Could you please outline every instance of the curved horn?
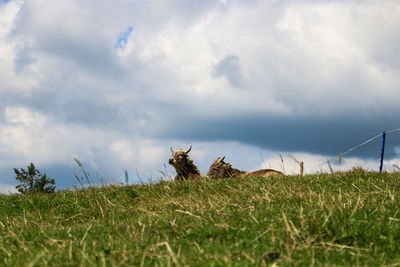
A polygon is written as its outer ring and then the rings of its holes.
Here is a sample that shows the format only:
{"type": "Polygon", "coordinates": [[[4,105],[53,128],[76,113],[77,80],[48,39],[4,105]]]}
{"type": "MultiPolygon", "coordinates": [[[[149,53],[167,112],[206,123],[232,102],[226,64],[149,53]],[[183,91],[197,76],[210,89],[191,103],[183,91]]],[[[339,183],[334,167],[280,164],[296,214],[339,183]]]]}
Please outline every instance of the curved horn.
{"type": "Polygon", "coordinates": [[[171,146],[170,148],[171,152],[174,153],[173,149],[172,148],[171,146]]]}
{"type": "Polygon", "coordinates": [[[185,152],[188,153],[191,151],[192,147],[191,145],[190,148],[185,152]]]}

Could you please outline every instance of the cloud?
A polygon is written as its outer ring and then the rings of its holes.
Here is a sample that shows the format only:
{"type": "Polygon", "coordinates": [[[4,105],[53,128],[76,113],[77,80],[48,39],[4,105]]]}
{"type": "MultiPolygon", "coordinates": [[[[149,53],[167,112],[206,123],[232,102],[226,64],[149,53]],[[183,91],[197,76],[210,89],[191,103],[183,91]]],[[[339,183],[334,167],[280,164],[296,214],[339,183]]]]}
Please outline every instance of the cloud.
{"type": "Polygon", "coordinates": [[[10,194],[17,193],[17,191],[14,185],[8,184],[6,184],[0,183],[0,194],[10,194]]]}
{"type": "MultiPolygon", "coordinates": [[[[48,1],[28,1],[16,0],[0,5],[0,146],[1,172],[33,162],[51,170],[56,165],[68,181],[73,157],[77,156],[94,170],[100,170],[117,181],[126,169],[156,176],[169,156],[169,148],[193,144],[205,156],[198,159],[202,171],[207,171],[207,166],[217,154],[231,153],[231,159],[249,169],[260,167],[258,159],[260,149],[271,157],[280,153],[301,153],[318,156],[331,157],[385,130],[398,128],[400,71],[400,59],[396,49],[400,44],[399,22],[400,4],[396,1],[375,2],[371,1],[203,1],[196,3],[178,0],[153,3],[140,1],[98,1],[96,6],[72,0],[48,1]]],[[[349,154],[365,161],[379,157],[380,139],[349,154]]],[[[387,159],[397,158],[400,139],[398,133],[388,134],[387,159]]]]}
{"type": "MultiPolygon", "coordinates": [[[[336,155],[378,134],[376,129],[390,129],[395,117],[370,124],[368,120],[363,120],[359,118],[349,118],[343,117],[314,119],[279,116],[266,116],[262,114],[252,113],[239,115],[235,118],[225,117],[212,119],[197,117],[182,116],[175,118],[174,122],[164,126],[162,131],[155,129],[148,133],[160,138],[167,138],[171,136],[185,140],[212,140],[216,141],[229,140],[234,140],[272,150],[284,152],[310,152],[329,156],[336,155]]],[[[381,138],[373,142],[353,152],[352,155],[363,157],[380,157],[381,138]]],[[[398,153],[394,150],[399,146],[400,138],[399,133],[395,132],[387,137],[386,156],[390,158],[397,157],[398,153]]]]}

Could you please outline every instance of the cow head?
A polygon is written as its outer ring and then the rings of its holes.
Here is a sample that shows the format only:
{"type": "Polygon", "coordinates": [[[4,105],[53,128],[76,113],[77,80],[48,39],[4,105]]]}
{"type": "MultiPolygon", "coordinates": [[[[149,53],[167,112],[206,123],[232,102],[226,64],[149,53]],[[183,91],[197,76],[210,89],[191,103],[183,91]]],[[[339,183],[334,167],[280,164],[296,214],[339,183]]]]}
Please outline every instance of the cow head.
{"type": "Polygon", "coordinates": [[[175,151],[171,148],[172,156],[169,160],[169,164],[173,166],[175,169],[177,173],[176,179],[181,180],[193,179],[197,179],[201,177],[200,171],[199,171],[190,158],[188,154],[191,151],[192,145],[188,150],[182,149],[175,151]]]}
{"type": "Polygon", "coordinates": [[[172,156],[169,160],[169,164],[173,166],[178,169],[183,168],[188,165],[189,159],[190,161],[188,153],[190,152],[192,147],[191,146],[188,150],[180,149],[176,151],[172,151],[174,150],[171,148],[172,156]]]}

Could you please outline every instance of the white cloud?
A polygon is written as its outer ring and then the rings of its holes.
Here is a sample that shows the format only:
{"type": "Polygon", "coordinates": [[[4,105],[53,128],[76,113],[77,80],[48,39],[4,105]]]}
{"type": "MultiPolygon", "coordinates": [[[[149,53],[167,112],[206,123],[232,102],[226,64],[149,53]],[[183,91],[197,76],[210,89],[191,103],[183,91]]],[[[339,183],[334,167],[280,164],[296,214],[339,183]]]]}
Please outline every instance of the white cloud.
{"type": "Polygon", "coordinates": [[[293,103],[301,112],[308,112],[304,109],[311,103],[318,110],[326,114],[334,114],[356,109],[368,114],[378,110],[397,107],[392,99],[398,97],[399,91],[395,89],[399,83],[399,69],[388,67],[385,62],[374,59],[371,49],[371,44],[380,51],[385,51],[385,44],[381,41],[388,38],[397,44],[400,40],[399,34],[392,30],[391,37],[387,35],[389,31],[380,31],[379,29],[390,29],[400,21],[396,14],[400,11],[400,6],[393,1],[388,1],[384,3],[370,1],[364,5],[360,5],[355,2],[306,3],[308,4],[296,3],[287,7],[283,18],[277,25],[285,35],[287,41],[283,44],[290,56],[288,64],[293,64],[292,67],[282,69],[287,73],[285,75],[293,86],[286,89],[280,97],[287,97],[289,92],[296,95],[300,101],[293,103]],[[383,107],[382,103],[387,103],[383,107]]]}
{"type": "Polygon", "coordinates": [[[45,122],[45,116],[37,112],[34,112],[24,107],[14,107],[6,106],[5,109],[5,121],[9,123],[13,123],[26,125],[30,125],[35,124],[36,127],[42,127],[42,126],[45,122]]]}
{"type": "MultiPolygon", "coordinates": [[[[29,94],[32,89],[38,86],[40,79],[39,75],[31,72],[29,73],[16,73],[16,67],[14,63],[17,58],[18,51],[23,47],[25,42],[29,40],[22,36],[14,36],[14,32],[17,31],[16,21],[20,12],[20,10],[24,3],[24,1],[16,1],[13,1],[0,5],[0,82],[1,80],[0,92],[5,93],[18,93],[22,95],[29,94]]],[[[31,71],[35,71],[34,66],[31,66],[31,71]]]]}
{"type": "Polygon", "coordinates": [[[161,164],[166,158],[165,150],[167,150],[167,147],[158,145],[154,145],[150,140],[146,140],[140,144],[140,148],[138,157],[140,166],[142,166],[160,164],[159,166],[161,167],[161,164]]]}
{"type": "Polygon", "coordinates": [[[22,1],[12,1],[11,3],[7,4],[2,4],[0,7],[0,36],[6,36],[13,28],[13,23],[15,19],[15,18],[19,11],[22,3],[24,2],[22,1]]]}
{"type": "Polygon", "coordinates": [[[7,152],[1,155],[3,166],[8,166],[13,162],[19,165],[28,162],[34,162],[40,164],[53,164],[71,161],[74,154],[90,154],[89,147],[98,147],[114,133],[111,132],[105,133],[78,126],[69,127],[56,121],[52,116],[33,111],[27,108],[17,107],[6,107],[5,112],[5,117],[7,124],[3,125],[0,131],[0,135],[1,139],[0,144],[2,151],[7,152]]]}
{"type": "Polygon", "coordinates": [[[7,184],[0,183],[0,194],[11,194],[16,193],[18,192],[15,187],[15,185],[7,184]]]}
{"type": "Polygon", "coordinates": [[[128,140],[118,140],[110,144],[110,150],[118,155],[123,161],[127,162],[132,159],[133,153],[132,149],[131,144],[128,140]]]}

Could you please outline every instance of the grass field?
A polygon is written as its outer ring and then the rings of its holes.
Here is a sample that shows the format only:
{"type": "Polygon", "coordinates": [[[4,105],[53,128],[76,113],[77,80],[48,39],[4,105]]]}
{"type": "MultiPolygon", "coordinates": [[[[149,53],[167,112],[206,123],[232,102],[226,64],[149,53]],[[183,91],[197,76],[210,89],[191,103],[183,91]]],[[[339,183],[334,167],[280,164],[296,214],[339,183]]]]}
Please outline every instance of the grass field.
{"type": "Polygon", "coordinates": [[[334,266],[400,266],[400,173],[370,173],[359,170],[344,173],[264,178],[239,178],[128,186],[111,186],[59,192],[46,195],[0,195],[0,265],[7,266],[92,266],[269,266],[273,264],[280,266],[334,266]]]}

